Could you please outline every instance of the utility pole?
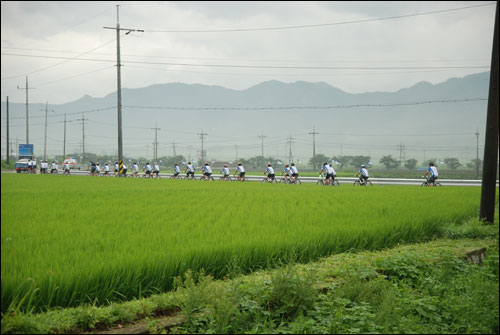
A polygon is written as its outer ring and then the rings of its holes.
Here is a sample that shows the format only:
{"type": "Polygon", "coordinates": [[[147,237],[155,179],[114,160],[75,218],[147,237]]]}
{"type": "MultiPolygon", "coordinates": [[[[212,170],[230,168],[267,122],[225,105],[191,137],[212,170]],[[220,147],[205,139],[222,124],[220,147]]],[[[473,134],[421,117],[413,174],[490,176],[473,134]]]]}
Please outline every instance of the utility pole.
{"type": "Polygon", "coordinates": [[[6,154],[6,161],[8,165],[10,162],[9,143],[9,98],[7,95],[6,100],[6,154]]]}
{"type": "Polygon", "coordinates": [[[293,162],[292,151],[292,141],[293,139],[290,135],[288,142],[289,140],[289,163],[292,163],[293,162]]]}
{"type": "Polygon", "coordinates": [[[399,158],[400,167],[402,167],[402,162],[403,152],[405,149],[405,145],[401,144],[397,145],[398,150],[399,148],[400,154],[400,160],[399,158]]]}
{"type": "Polygon", "coordinates": [[[66,157],[66,154],[65,156],[66,148],[65,150],[66,146],[66,121],[67,123],[66,119],[66,115],[65,113],[64,122],[64,136],[63,153],[63,162],[66,157]]]}
{"type": "Polygon", "coordinates": [[[496,11],[494,32],[491,63],[490,80],[488,102],[485,139],[485,144],[483,161],[483,165],[480,213],[480,219],[484,219],[487,222],[493,224],[495,211],[496,179],[498,171],[498,156],[499,150],[498,146],[499,140],[499,82],[499,38],[498,34],[499,24],[499,8],[497,3],[496,11]]]}
{"type": "Polygon", "coordinates": [[[476,163],[475,161],[476,169],[476,178],[480,177],[479,176],[479,144],[478,146],[479,140],[479,135],[478,128],[475,134],[476,136],[476,163]]]}
{"type": "Polygon", "coordinates": [[[18,85],[17,88],[20,89],[25,89],[26,91],[26,144],[29,144],[29,117],[28,98],[28,93],[29,89],[34,89],[28,87],[28,78],[26,75],[26,84],[25,88],[20,88],[18,85]]]}
{"type": "Polygon", "coordinates": [[[116,28],[112,27],[102,27],[105,29],[116,29],[117,41],[117,102],[118,126],[118,159],[119,161],[123,160],[123,150],[122,127],[122,116],[121,93],[121,71],[120,66],[121,68],[120,47],[120,30],[125,30],[127,31],[126,35],[133,31],[137,31],[144,32],[143,30],[120,28],[119,19],[119,5],[117,5],[117,21],[116,28]]]}
{"type": "Polygon", "coordinates": [[[202,144],[201,151],[201,161],[203,161],[199,164],[203,164],[205,161],[204,141],[204,136],[206,136],[209,134],[204,133],[202,128],[202,132],[197,134],[200,135],[201,143],[202,144]]]}
{"type": "MultiPolygon", "coordinates": [[[[47,131],[47,121],[48,107],[48,103],[46,100],[45,117],[45,128],[44,145],[44,154],[43,158],[45,162],[46,160],[46,149],[47,131]]],[[[52,110],[51,110],[52,112],[54,111],[52,110]]]]}
{"type": "Polygon", "coordinates": [[[158,154],[157,150],[158,146],[157,135],[157,131],[160,130],[161,130],[161,128],[157,128],[157,124],[155,122],[155,128],[150,128],[155,130],[155,142],[153,143],[154,145],[154,160],[157,161],[157,154],[158,154]]]}
{"type": "Polygon", "coordinates": [[[320,133],[315,132],[315,128],[313,125],[313,131],[312,133],[308,133],[313,135],[313,170],[317,170],[316,169],[317,164],[316,166],[317,161],[316,163],[315,152],[315,135],[320,133]]]}
{"type": "Polygon", "coordinates": [[[82,119],[77,119],[77,121],[82,121],[82,155],[81,164],[84,164],[85,160],[85,131],[84,124],[85,126],[85,121],[87,121],[89,120],[84,118],[84,114],[82,111],[82,119]]]}
{"type": "Polygon", "coordinates": [[[261,139],[261,156],[264,157],[264,143],[263,139],[268,136],[265,136],[263,135],[263,131],[261,136],[259,136],[257,137],[261,139]]]}
{"type": "Polygon", "coordinates": [[[177,143],[173,142],[173,157],[174,157],[178,156],[176,154],[176,144],[177,143]]]}

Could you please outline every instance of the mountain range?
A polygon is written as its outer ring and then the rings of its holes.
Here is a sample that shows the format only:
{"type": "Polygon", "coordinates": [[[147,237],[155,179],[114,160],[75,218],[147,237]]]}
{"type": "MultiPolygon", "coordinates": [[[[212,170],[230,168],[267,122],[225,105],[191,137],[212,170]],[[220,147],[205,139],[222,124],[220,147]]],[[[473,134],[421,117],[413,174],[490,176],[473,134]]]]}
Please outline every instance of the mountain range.
{"type": "MultiPolygon", "coordinates": [[[[393,92],[374,92],[351,94],[323,82],[305,82],[285,83],[273,80],[239,91],[217,86],[177,83],[157,84],[142,88],[122,89],[124,151],[127,155],[144,157],[153,155],[154,128],[158,128],[158,156],[178,154],[195,157],[201,153],[201,133],[205,133],[203,143],[207,156],[214,159],[230,159],[260,155],[263,143],[266,156],[271,155],[286,159],[290,151],[290,136],[293,157],[304,161],[312,156],[313,126],[315,131],[316,152],[329,156],[342,155],[368,155],[377,159],[383,155],[399,156],[398,144],[404,147],[406,156],[418,159],[454,157],[464,160],[475,158],[476,142],[475,130],[484,135],[489,82],[489,71],[458,78],[453,78],[438,84],[424,82],[393,92]]],[[[85,95],[76,101],[58,105],[49,105],[47,109],[55,111],[49,114],[47,148],[49,154],[61,154],[63,143],[63,118],[65,113],[72,122],[67,124],[67,153],[81,150],[82,130],[85,126],[85,151],[113,155],[117,150],[117,100],[115,92],[100,98],[85,95]],[[81,118],[88,119],[82,126],[81,118]]],[[[30,108],[30,141],[34,144],[37,155],[43,154],[45,104],[31,103],[30,108]]],[[[25,143],[25,105],[21,103],[10,103],[11,139],[17,138],[19,143],[25,143]]],[[[1,106],[3,145],[5,145],[5,102],[1,106]]]]}

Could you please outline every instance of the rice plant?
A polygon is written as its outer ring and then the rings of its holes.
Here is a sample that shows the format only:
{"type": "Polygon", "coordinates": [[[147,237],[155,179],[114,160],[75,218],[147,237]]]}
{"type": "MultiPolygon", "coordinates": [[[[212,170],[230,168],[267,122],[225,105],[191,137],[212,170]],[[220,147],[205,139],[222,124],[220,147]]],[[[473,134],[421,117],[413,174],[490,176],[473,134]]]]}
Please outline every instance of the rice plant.
{"type": "Polygon", "coordinates": [[[472,187],[423,188],[408,186],[390,186],[366,188],[341,187],[335,188],[320,188],[305,183],[299,187],[254,183],[229,183],[109,178],[68,177],[45,175],[3,175],[1,179],[1,264],[2,312],[15,308],[43,310],[53,307],[77,306],[84,303],[99,304],[142,297],[171,289],[175,278],[190,269],[195,273],[202,269],[216,278],[225,277],[235,263],[242,272],[272,266],[292,257],[294,261],[306,262],[330,254],[354,250],[381,249],[403,243],[427,240],[440,233],[444,224],[461,221],[478,213],[480,189],[472,187]]]}

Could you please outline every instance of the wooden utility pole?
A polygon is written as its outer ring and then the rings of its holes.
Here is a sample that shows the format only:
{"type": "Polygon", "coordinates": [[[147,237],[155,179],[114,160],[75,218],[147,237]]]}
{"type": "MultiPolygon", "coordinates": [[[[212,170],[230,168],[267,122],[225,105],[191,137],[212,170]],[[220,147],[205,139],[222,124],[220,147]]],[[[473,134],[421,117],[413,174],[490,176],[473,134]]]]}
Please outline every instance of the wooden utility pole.
{"type": "Polygon", "coordinates": [[[485,138],[485,144],[483,161],[482,188],[481,193],[480,218],[493,225],[495,206],[496,184],[496,178],[498,171],[498,162],[499,120],[499,61],[499,44],[498,29],[500,29],[499,22],[499,9],[497,1],[496,11],[492,54],[491,63],[490,81],[488,103],[485,138]]]}
{"type": "Polygon", "coordinates": [[[9,144],[9,98],[7,95],[6,100],[6,162],[8,165],[10,161],[9,144]]]}
{"type": "Polygon", "coordinates": [[[257,136],[261,139],[261,156],[264,157],[264,138],[268,136],[264,136],[263,133],[263,131],[261,136],[257,136]]]}
{"type": "Polygon", "coordinates": [[[124,28],[120,28],[119,19],[119,5],[117,5],[117,22],[116,27],[104,27],[104,29],[116,29],[117,43],[117,103],[118,125],[118,159],[120,162],[123,158],[123,151],[122,128],[122,114],[121,91],[121,73],[120,66],[121,68],[120,45],[120,30],[126,30],[128,34],[134,31],[139,31],[143,32],[143,30],[128,29],[124,28]]]}
{"type": "Polygon", "coordinates": [[[320,133],[315,132],[315,128],[313,125],[313,132],[308,134],[312,134],[313,136],[313,170],[316,170],[317,164],[315,156],[315,135],[320,133]]]}
{"type": "Polygon", "coordinates": [[[29,144],[29,110],[28,105],[29,107],[28,100],[28,93],[29,89],[34,89],[28,87],[28,78],[26,75],[26,84],[25,88],[20,88],[18,85],[17,88],[20,89],[25,89],[26,91],[26,144],[29,144]]]}
{"type": "Polygon", "coordinates": [[[199,164],[204,164],[205,160],[204,142],[204,136],[206,136],[209,134],[204,133],[202,128],[202,132],[197,134],[200,135],[201,143],[202,144],[201,149],[201,161],[203,161],[199,164]]]}

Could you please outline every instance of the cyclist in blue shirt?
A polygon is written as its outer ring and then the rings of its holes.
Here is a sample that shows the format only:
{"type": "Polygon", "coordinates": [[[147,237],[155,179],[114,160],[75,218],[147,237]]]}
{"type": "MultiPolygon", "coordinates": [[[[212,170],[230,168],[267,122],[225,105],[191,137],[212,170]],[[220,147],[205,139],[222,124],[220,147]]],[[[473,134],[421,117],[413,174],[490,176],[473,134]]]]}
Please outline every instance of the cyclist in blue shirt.
{"type": "Polygon", "coordinates": [[[429,164],[429,166],[424,176],[425,178],[428,174],[429,176],[429,178],[427,180],[429,185],[434,185],[435,180],[437,180],[439,176],[438,170],[437,169],[431,161],[429,164]]]}
{"type": "Polygon", "coordinates": [[[267,180],[274,180],[275,178],[275,172],[270,162],[269,164],[268,162],[266,170],[264,173],[265,175],[267,172],[267,180]]]}
{"type": "Polygon", "coordinates": [[[177,163],[175,161],[174,166],[174,175],[172,176],[177,177],[180,173],[180,169],[177,163]]]}
{"type": "Polygon", "coordinates": [[[367,180],[368,180],[369,176],[368,170],[367,170],[365,165],[361,165],[361,169],[360,170],[356,175],[357,176],[359,176],[360,183],[362,184],[366,184],[367,180]]]}

